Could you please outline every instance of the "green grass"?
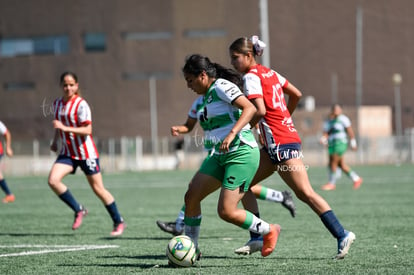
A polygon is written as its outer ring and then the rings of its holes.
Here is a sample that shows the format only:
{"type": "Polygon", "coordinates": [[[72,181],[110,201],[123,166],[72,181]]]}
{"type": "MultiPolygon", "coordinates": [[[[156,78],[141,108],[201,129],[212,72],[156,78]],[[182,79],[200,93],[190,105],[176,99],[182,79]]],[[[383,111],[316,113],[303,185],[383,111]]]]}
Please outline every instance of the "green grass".
{"type": "MultiPolygon", "coordinates": [[[[130,173],[115,175],[104,175],[105,185],[116,198],[118,206],[128,225],[123,237],[115,239],[109,238],[112,223],[105,209],[89,187],[82,174],[67,177],[65,181],[79,201],[87,206],[89,213],[80,229],[76,231],[70,230],[74,215],[67,206],[57,198],[47,185],[45,177],[7,177],[8,183],[16,195],[16,203],[0,204],[0,274],[414,274],[414,166],[365,166],[354,168],[365,180],[360,190],[354,191],[349,180],[344,175],[340,180],[336,191],[320,191],[320,186],[325,183],[327,176],[326,168],[310,168],[309,174],[314,187],[329,203],[344,226],[354,232],[357,238],[346,258],[341,261],[334,261],[330,259],[336,252],[336,241],[324,227],[317,216],[304,204],[296,199],[297,217],[292,219],[287,210],[277,204],[260,201],[261,215],[265,220],[281,224],[282,232],[275,252],[267,258],[262,258],[259,253],[248,256],[237,256],[232,251],[248,239],[248,232],[219,219],[216,212],[217,194],[213,194],[203,202],[203,220],[199,244],[203,254],[203,260],[195,267],[184,269],[173,269],[168,267],[165,255],[165,249],[170,236],[157,228],[155,220],[174,220],[182,204],[186,186],[195,171],[181,171],[130,173]],[[96,245],[109,247],[100,249],[60,252],[56,250],[75,245],[91,246],[96,245]],[[43,252],[51,249],[47,254],[23,255],[18,253],[32,251],[43,252]]],[[[264,182],[267,186],[280,190],[288,189],[275,174],[264,182]]]]}

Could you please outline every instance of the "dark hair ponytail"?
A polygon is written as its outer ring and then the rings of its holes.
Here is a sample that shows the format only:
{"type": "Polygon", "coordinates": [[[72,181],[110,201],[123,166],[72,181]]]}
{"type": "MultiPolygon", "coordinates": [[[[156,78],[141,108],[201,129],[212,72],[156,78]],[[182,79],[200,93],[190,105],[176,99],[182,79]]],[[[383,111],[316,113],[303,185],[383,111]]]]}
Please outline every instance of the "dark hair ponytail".
{"type": "Polygon", "coordinates": [[[214,63],[216,69],[217,75],[217,77],[225,79],[232,82],[238,86],[240,90],[243,90],[243,82],[242,75],[238,72],[232,69],[228,68],[225,67],[217,63],[214,63]]]}
{"type": "Polygon", "coordinates": [[[241,74],[232,69],[227,68],[217,63],[211,62],[209,58],[198,54],[194,54],[186,58],[187,59],[184,66],[182,70],[183,73],[199,76],[204,70],[208,76],[214,78],[222,78],[232,82],[238,86],[242,91],[243,83],[241,74]]]}

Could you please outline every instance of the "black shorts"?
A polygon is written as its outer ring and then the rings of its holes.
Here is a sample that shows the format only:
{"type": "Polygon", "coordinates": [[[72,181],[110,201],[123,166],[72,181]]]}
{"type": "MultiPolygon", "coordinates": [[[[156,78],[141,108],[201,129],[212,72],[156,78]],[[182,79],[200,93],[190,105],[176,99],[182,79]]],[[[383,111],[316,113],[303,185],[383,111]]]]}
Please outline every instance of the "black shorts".
{"type": "Polygon", "coordinates": [[[63,155],[59,155],[55,163],[60,163],[68,165],[73,167],[73,172],[72,170],[71,174],[75,174],[77,167],[80,166],[85,175],[91,175],[96,174],[100,172],[99,159],[100,158],[93,159],[79,160],[73,159],[70,157],[63,155]]]}

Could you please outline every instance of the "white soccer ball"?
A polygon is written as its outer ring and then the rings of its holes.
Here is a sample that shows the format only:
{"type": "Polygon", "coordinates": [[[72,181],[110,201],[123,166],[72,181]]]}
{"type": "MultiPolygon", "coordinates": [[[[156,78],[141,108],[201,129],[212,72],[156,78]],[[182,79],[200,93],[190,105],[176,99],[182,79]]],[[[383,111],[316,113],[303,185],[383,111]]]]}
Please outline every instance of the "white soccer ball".
{"type": "Polygon", "coordinates": [[[180,235],[172,238],[168,243],[166,251],[166,255],[171,264],[175,266],[182,267],[189,267],[193,265],[196,261],[196,249],[194,244],[190,237],[184,235],[180,235]]]}

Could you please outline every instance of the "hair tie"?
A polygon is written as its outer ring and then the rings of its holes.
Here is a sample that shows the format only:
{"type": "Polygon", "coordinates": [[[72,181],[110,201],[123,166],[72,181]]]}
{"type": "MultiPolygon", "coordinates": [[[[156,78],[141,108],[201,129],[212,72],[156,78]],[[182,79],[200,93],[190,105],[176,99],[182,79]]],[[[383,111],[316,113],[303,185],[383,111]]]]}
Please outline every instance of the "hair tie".
{"type": "Polygon", "coordinates": [[[257,56],[261,56],[263,53],[264,49],[266,46],[266,45],[263,41],[259,40],[259,37],[255,35],[251,37],[251,39],[252,43],[257,56]]]}

